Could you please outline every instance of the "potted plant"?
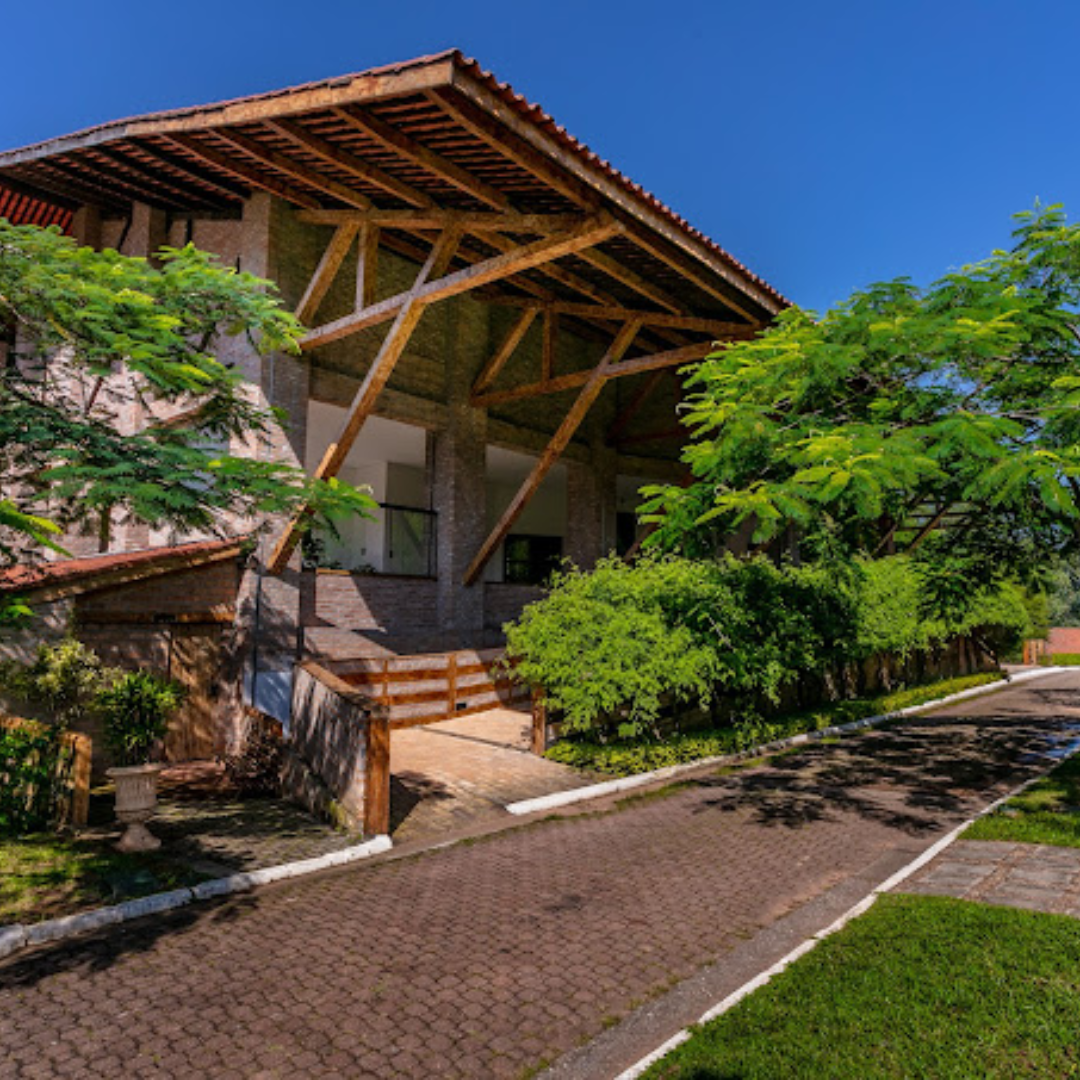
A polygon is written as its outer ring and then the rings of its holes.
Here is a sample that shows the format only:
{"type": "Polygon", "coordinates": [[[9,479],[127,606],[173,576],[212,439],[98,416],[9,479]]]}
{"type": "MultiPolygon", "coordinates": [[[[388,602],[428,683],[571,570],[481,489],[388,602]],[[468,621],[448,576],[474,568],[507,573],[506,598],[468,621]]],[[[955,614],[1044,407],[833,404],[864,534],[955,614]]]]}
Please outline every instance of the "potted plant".
{"type": "Polygon", "coordinates": [[[144,671],[123,673],[115,682],[98,695],[97,704],[102,717],[104,738],[118,763],[106,773],[115,782],[117,819],[127,828],[115,847],[124,852],[155,850],[162,843],[146,828],[146,822],[153,816],[157,803],[157,778],[163,766],[157,760],[170,717],[182,701],[182,689],[176,684],[144,671]]]}

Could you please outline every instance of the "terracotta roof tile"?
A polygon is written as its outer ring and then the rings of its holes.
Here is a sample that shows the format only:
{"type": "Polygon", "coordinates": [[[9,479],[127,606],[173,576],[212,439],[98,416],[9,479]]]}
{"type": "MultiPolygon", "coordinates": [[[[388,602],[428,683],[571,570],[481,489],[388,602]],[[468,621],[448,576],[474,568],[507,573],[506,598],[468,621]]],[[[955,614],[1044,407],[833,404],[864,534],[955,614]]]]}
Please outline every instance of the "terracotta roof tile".
{"type": "Polygon", "coordinates": [[[195,542],[179,545],[38,563],[30,566],[18,566],[0,570],[0,593],[30,590],[60,586],[107,573],[145,568],[151,572],[158,564],[187,559],[202,561],[205,557],[226,552],[234,547],[238,552],[243,538],[195,542]]]}

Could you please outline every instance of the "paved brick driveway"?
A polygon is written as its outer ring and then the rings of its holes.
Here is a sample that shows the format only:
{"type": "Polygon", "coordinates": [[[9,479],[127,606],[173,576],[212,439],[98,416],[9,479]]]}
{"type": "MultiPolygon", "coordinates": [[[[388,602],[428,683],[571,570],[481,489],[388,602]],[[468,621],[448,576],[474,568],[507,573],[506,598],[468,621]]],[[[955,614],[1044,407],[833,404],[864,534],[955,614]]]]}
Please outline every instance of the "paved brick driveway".
{"type": "Polygon", "coordinates": [[[773,920],[902,849],[913,852],[1042,763],[1024,753],[1071,718],[1080,674],[1053,677],[960,707],[948,715],[807,750],[768,767],[729,776],[704,775],[667,795],[588,809],[456,847],[283,884],[231,902],[195,907],[0,966],[0,1076],[517,1077],[596,1035],[613,1019],[697,971],[773,920]]]}

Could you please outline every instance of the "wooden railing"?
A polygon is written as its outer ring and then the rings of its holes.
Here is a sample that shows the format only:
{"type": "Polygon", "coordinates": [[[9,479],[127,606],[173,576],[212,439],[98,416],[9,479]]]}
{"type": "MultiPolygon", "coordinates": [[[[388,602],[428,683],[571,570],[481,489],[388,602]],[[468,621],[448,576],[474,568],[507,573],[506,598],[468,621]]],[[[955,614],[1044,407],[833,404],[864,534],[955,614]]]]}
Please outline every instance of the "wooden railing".
{"type": "Polygon", "coordinates": [[[335,664],[336,674],[345,682],[360,689],[388,709],[391,729],[398,729],[433,723],[482,711],[502,705],[519,707],[530,700],[528,688],[514,681],[502,663],[503,651],[499,649],[466,650],[447,653],[363,659],[335,664]]]}

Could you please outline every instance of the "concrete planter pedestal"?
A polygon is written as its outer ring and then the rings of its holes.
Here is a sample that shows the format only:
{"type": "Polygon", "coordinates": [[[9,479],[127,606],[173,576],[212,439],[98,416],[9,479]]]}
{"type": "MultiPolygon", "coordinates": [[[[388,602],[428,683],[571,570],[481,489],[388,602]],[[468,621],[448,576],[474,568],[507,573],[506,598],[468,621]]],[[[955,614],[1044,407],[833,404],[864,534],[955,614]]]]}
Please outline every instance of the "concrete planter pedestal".
{"type": "Polygon", "coordinates": [[[163,766],[159,764],[146,764],[133,766],[109,768],[106,774],[114,781],[116,790],[115,803],[117,820],[128,827],[115,846],[120,852],[136,852],[156,850],[161,846],[161,841],[150,832],[145,823],[154,815],[157,804],[157,780],[163,766]]]}

